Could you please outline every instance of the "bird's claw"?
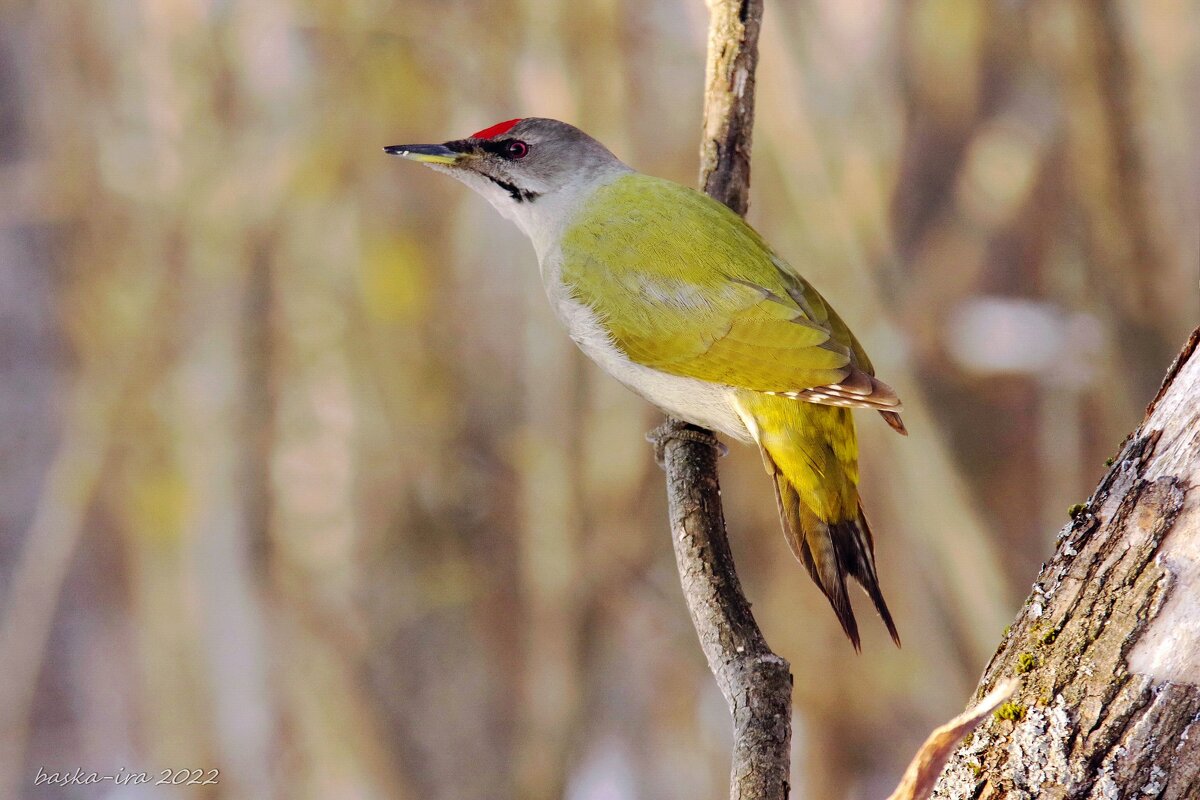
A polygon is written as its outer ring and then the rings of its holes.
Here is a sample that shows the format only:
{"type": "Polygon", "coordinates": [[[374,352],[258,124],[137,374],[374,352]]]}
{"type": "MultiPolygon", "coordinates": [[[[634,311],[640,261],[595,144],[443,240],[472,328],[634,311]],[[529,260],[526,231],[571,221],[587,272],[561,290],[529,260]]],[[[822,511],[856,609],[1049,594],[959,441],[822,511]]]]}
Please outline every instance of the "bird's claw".
{"type": "Polygon", "coordinates": [[[666,443],[672,439],[699,443],[713,447],[721,457],[728,455],[728,447],[723,443],[710,431],[676,420],[668,418],[664,423],[648,432],[644,438],[653,445],[656,463],[661,467],[665,467],[665,451],[666,443]]]}

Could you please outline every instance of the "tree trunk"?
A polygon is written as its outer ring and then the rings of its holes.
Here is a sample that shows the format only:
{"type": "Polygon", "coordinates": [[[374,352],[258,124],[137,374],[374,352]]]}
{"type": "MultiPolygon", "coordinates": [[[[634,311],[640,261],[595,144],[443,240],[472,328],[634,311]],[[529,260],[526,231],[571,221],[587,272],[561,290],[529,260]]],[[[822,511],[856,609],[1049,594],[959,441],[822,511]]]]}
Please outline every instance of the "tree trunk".
{"type": "Polygon", "coordinates": [[[1015,696],[955,752],[935,789],[934,798],[1020,798],[1067,799],[1161,798],[1171,800],[1200,797],[1200,563],[1200,443],[1200,328],[1196,329],[1168,373],[1140,428],[1126,440],[1112,467],[1086,504],[1071,508],[1072,521],[1060,532],[1057,552],[1043,568],[1029,598],[986,669],[979,688],[980,695],[1006,677],[1019,676],[1022,684],[1015,696]]]}

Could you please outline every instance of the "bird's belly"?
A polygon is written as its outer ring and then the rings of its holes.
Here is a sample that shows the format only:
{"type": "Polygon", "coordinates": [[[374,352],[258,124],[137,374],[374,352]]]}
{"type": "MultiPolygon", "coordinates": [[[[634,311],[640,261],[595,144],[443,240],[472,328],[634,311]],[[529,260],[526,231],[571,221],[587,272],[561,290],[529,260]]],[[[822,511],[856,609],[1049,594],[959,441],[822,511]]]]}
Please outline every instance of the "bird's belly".
{"type": "Polygon", "coordinates": [[[734,390],[727,386],[670,374],[634,362],[614,345],[592,310],[574,299],[551,293],[551,299],[557,314],[580,349],[604,370],[638,394],[673,417],[717,431],[742,441],[752,441],[752,437],[736,410],[733,398],[734,390]]]}

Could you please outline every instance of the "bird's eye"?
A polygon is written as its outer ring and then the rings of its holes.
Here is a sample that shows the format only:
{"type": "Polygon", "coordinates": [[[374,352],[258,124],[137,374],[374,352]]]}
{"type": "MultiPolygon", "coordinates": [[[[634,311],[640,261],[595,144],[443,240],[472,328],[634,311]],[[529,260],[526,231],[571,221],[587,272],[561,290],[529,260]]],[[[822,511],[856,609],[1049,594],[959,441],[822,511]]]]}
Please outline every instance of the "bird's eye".
{"type": "Polygon", "coordinates": [[[529,147],[525,142],[518,140],[514,140],[506,144],[504,152],[507,157],[511,159],[520,159],[526,156],[529,151],[529,147]]]}

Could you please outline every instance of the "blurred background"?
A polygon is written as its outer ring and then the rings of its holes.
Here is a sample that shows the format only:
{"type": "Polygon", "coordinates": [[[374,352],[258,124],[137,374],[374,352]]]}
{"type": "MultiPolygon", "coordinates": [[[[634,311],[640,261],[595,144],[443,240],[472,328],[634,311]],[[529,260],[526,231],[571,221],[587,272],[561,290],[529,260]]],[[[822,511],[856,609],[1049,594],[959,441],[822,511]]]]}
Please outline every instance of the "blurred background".
{"type": "MultiPolygon", "coordinates": [[[[453,139],[510,116],[550,115],[580,124],[641,171],[695,183],[707,12],[700,0],[350,0],[4,0],[0,19],[0,798],[427,798],[431,800],[679,800],[725,796],[731,727],[684,610],[666,529],[663,478],[642,435],[660,416],[578,355],[549,313],[529,244],[484,201],[445,177],[381,154],[384,144],[453,139]],[[37,774],[78,769],[104,774],[219,769],[219,784],[202,787],[35,785],[37,774]]],[[[1044,0],[1040,2],[770,0],[761,45],[751,222],[837,306],[905,400],[910,439],[895,437],[874,414],[860,414],[865,500],[876,533],[881,579],[905,643],[896,651],[864,603],[865,652],[856,656],[781,536],[770,484],[753,450],[738,447],[722,462],[724,497],[743,582],[770,643],[795,669],[795,798],[883,798],[928,730],[959,711],[1074,503],[1085,499],[1199,316],[1200,14],[1188,0],[1044,0]]]]}

